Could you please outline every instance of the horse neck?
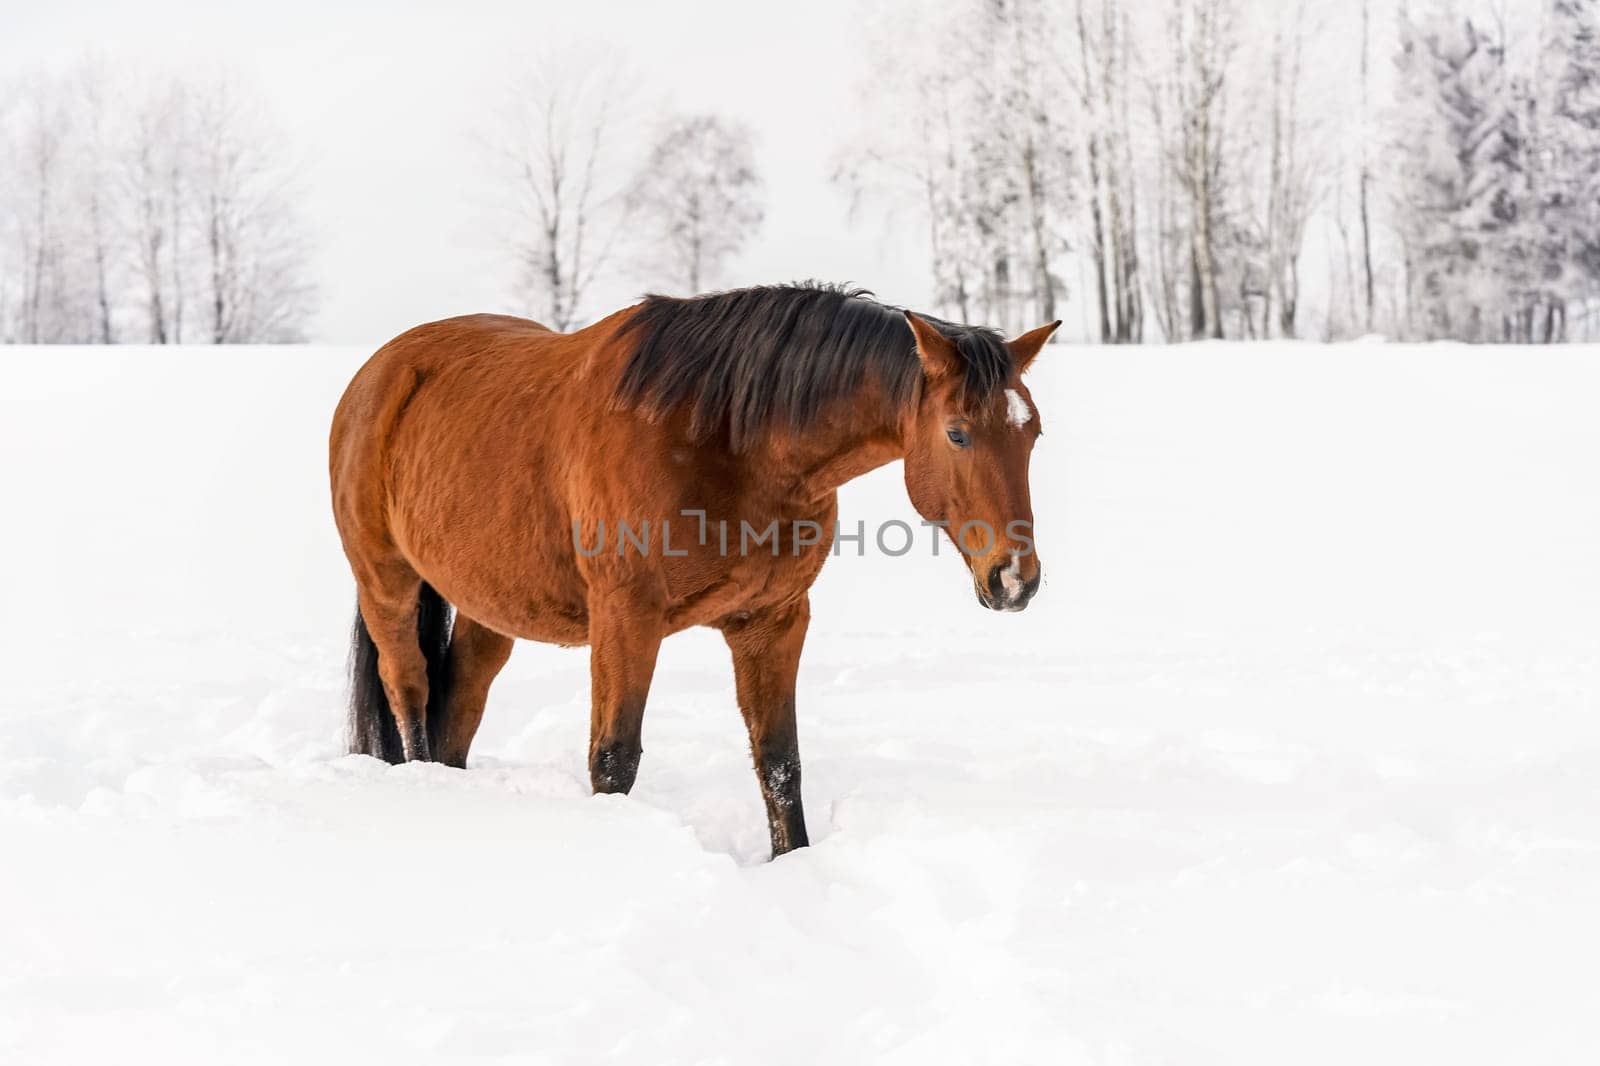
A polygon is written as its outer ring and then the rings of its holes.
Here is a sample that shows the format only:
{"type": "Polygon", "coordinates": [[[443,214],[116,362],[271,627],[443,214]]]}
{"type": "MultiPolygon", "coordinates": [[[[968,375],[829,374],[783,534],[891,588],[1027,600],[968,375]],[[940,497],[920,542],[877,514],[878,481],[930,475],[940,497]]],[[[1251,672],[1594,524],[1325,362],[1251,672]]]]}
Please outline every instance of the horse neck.
{"type": "Polygon", "coordinates": [[[806,500],[824,500],[848,481],[905,456],[904,429],[900,415],[891,415],[875,395],[845,403],[819,417],[812,426],[798,433],[781,433],[769,439],[758,462],[766,479],[786,495],[806,500]]]}

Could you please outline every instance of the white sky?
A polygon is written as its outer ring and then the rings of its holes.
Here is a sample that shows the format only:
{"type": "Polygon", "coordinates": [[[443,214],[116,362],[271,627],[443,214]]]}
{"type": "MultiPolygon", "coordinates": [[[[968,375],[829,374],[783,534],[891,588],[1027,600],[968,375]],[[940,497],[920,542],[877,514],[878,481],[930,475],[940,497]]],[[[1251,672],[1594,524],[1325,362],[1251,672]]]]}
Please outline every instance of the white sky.
{"type": "MultiPolygon", "coordinates": [[[[0,78],[98,55],[110,65],[232,71],[259,90],[303,157],[302,184],[314,233],[324,303],[313,340],[375,344],[420,321],[474,310],[509,310],[510,267],[496,242],[482,152],[474,139],[516,72],[549,48],[584,47],[622,56],[635,72],[644,97],[672,110],[713,111],[745,121],[755,132],[769,198],[767,221],[758,239],[719,281],[743,284],[811,277],[864,284],[888,300],[917,304],[926,297],[928,272],[914,239],[883,240],[885,226],[871,217],[848,219],[846,197],[826,180],[840,140],[854,120],[862,56],[859,0],[827,0],[767,5],[751,2],[479,0],[399,4],[286,0],[247,4],[163,0],[83,0],[68,4],[2,0],[0,78]]],[[[643,283],[623,273],[591,300],[590,312],[606,312],[637,297],[643,283]]]]}

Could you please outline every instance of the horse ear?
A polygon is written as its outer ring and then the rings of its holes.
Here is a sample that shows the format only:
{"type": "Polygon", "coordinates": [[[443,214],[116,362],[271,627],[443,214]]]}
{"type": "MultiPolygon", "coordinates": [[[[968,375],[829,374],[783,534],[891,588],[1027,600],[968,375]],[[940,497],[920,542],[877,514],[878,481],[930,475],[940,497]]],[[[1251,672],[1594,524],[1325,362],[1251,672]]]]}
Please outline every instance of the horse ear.
{"type": "Polygon", "coordinates": [[[956,375],[962,368],[962,359],[954,344],[927,321],[907,309],[904,314],[915,336],[917,352],[927,377],[931,379],[956,375]]]}
{"type": "Polygon", "coordinates": [[[1013,360],[1019,374],[1026,372],[1028,368],[1056,330],[1062,323],[1059,320],[1033,330],[1007,342],[1007,347],[1012,354],[1013,360]]]}

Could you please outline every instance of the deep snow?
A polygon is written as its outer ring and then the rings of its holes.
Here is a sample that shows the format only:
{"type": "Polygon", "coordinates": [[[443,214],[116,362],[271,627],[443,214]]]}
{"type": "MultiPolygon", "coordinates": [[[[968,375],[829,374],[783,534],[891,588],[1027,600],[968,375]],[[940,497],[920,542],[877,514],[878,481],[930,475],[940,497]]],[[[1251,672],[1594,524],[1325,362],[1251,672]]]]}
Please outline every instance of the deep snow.
{"type": "MultiPolygon", "coordinates": [[[[1046,586],[1023,615],[982,612],[951,553],[834,559],[818,586],[799,699],[811,847],[772,864],[721,640],[700,631],[667,642],[651,698],[639,784],[630,798],[586,795],[586,654],[523,644],[496,689],[468,772],[340,757],[342,667],[352,591],[325,504],[325,424],[360,350],[9,350],[0,357],[0,547],[7,592],[0,632],[0,1062],[687,1063],[1543,1063],[1593,1061],[1600,1010],[1600,677],[1600,351],[1206,346],[1156,350],[1047,351],[1032,387],[1045,424],[1033,484],[1046,586]]],[[[846,489],[845,521],[913,518],[893,467],[846,489]]]]}

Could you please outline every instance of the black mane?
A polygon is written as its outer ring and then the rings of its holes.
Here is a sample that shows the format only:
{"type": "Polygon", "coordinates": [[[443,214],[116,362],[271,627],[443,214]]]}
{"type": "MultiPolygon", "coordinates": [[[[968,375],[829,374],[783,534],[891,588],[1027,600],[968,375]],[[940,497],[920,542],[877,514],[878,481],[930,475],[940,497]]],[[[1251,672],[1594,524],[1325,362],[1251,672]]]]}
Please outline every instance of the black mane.
{"type": "MultiPolygon", "coordinates": [[[[659,415],[689,404],[692,434],[702,438],[725,432],[731,450],[742,451],[754,434],[776,423],[797,431],[815,420],[827,403],[858,390],[869,377],[881,382],[896,411],[912,401],[921,377],[914,336],[901,310],[876,302],[866,290],[811,283],[746,288],[691,298],[649,295],[624,325],[623,334],[635,342],[616,389],[619,400],[659,415]]],[[[922,316],[956,344],[964,360],[967,401],[974,404],[992,396],[1013,373],[1012,357],[998,332],[922,316]]]]}

